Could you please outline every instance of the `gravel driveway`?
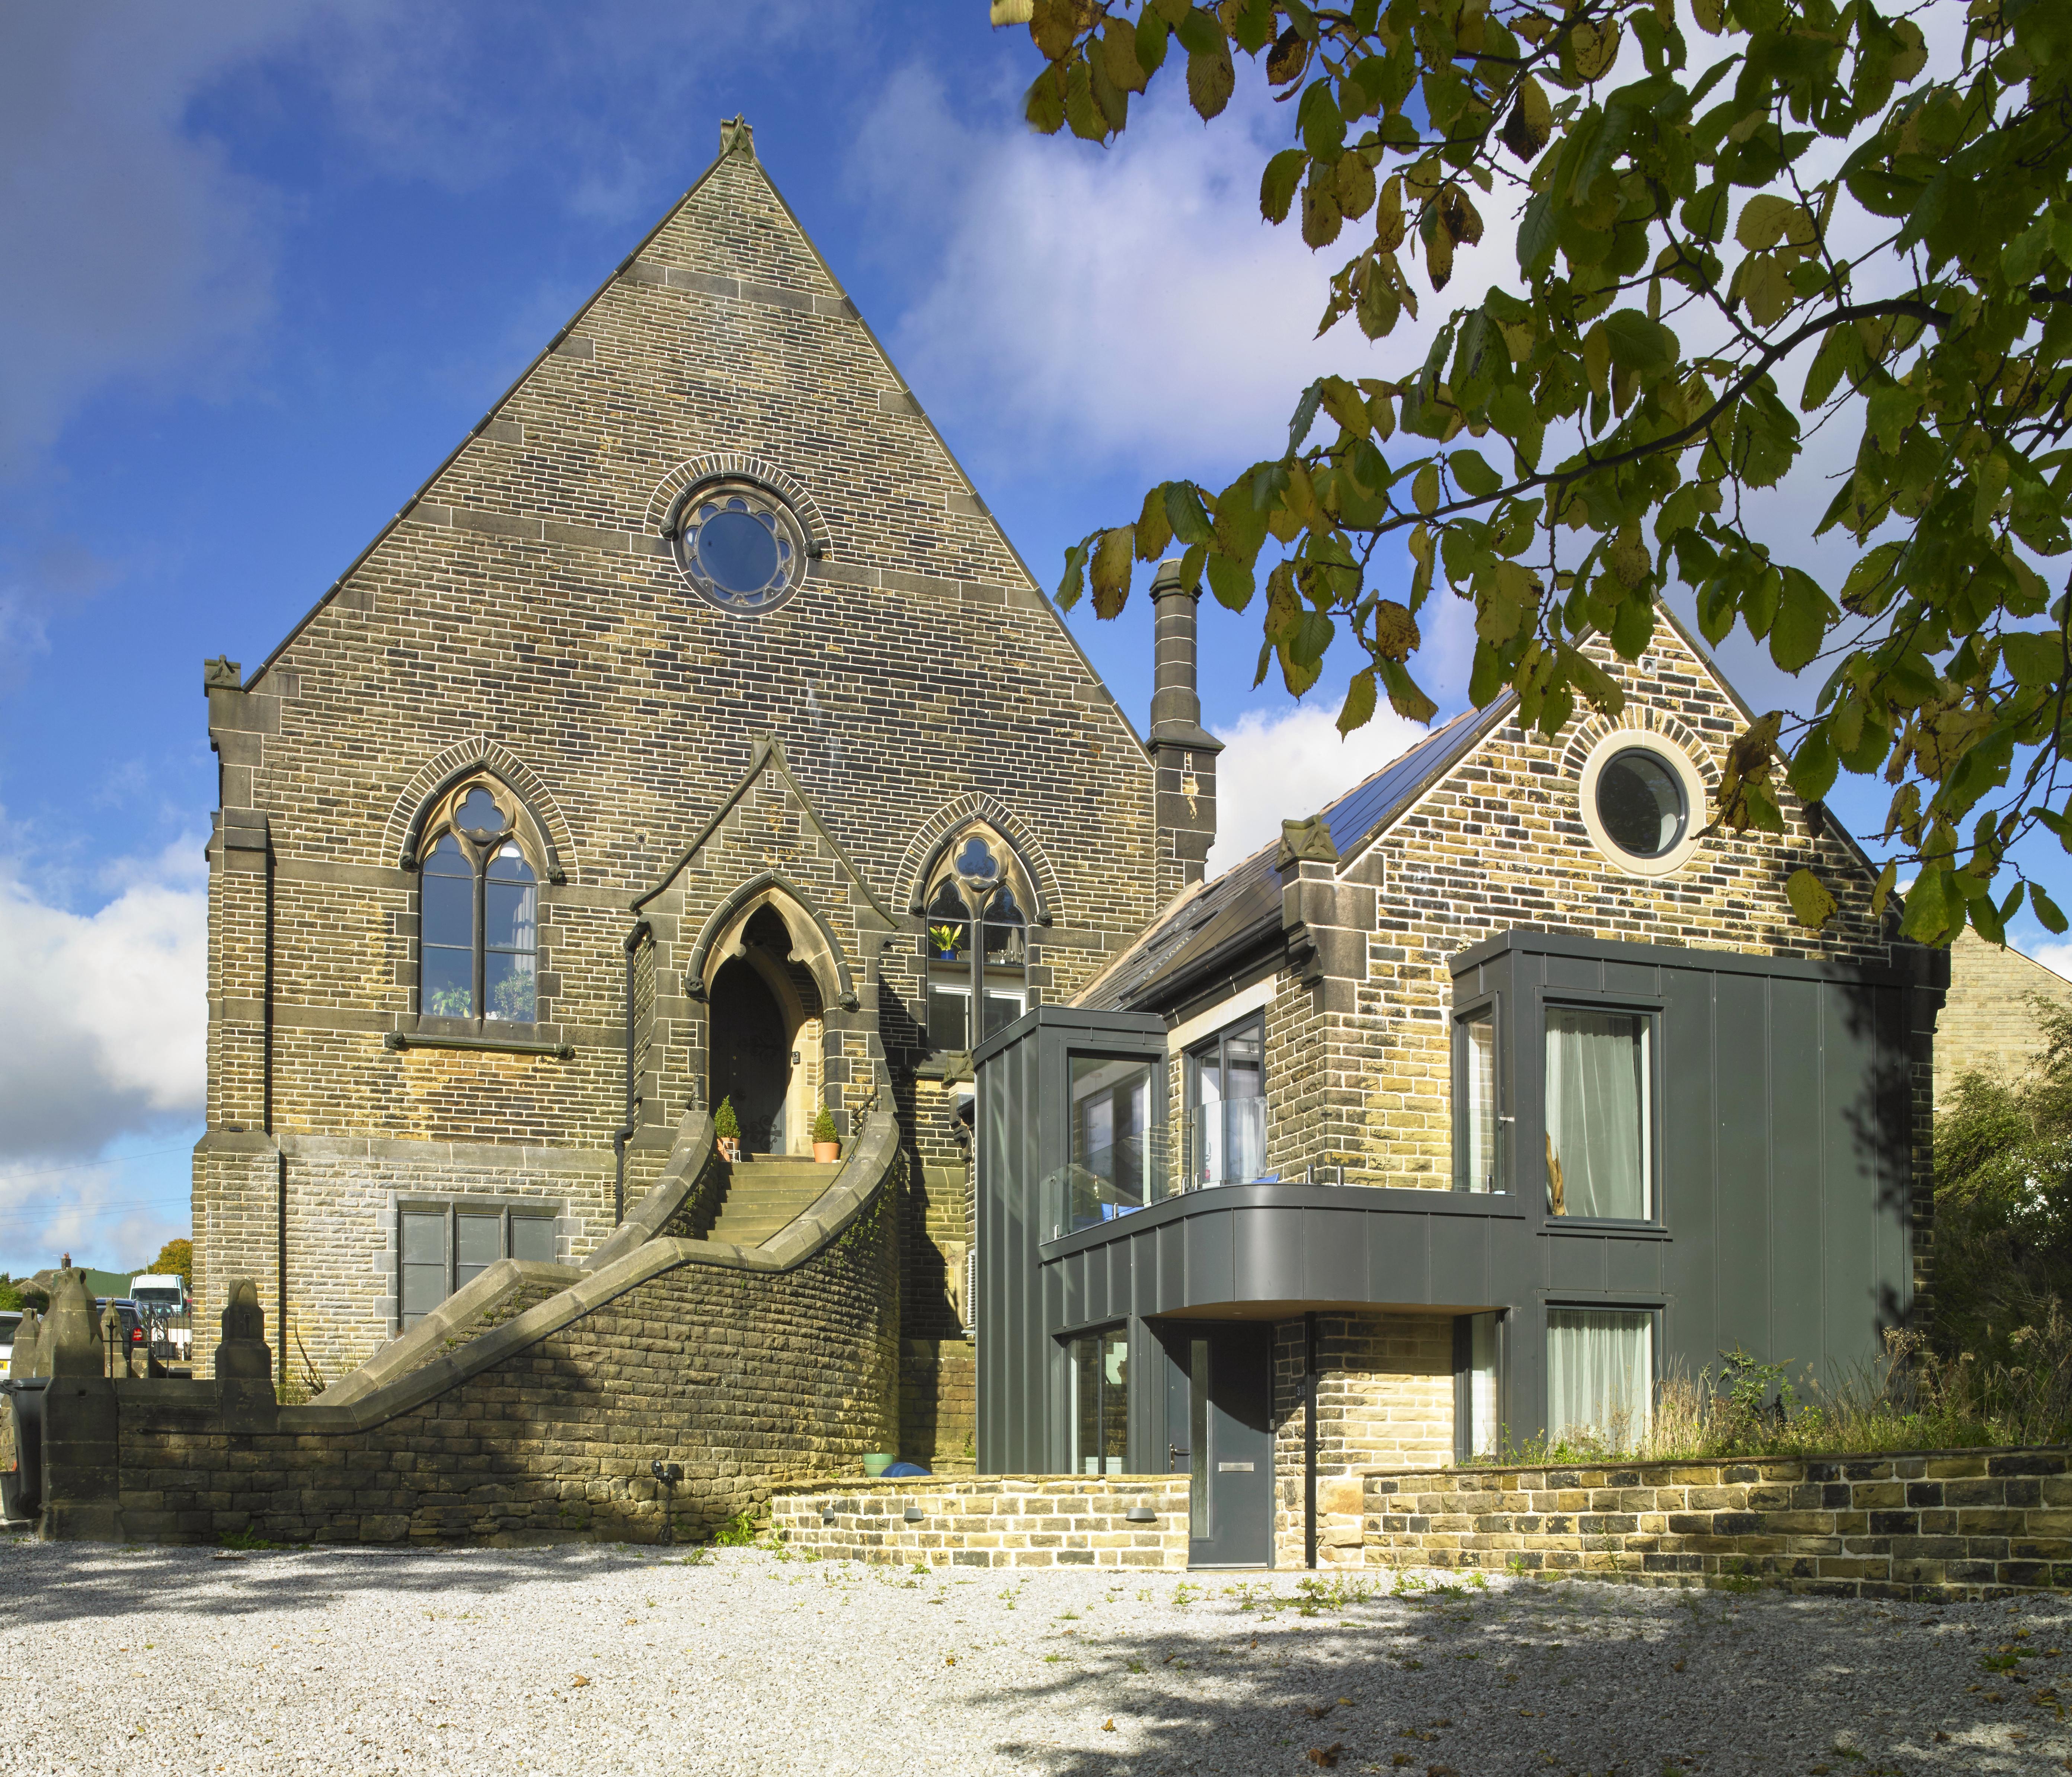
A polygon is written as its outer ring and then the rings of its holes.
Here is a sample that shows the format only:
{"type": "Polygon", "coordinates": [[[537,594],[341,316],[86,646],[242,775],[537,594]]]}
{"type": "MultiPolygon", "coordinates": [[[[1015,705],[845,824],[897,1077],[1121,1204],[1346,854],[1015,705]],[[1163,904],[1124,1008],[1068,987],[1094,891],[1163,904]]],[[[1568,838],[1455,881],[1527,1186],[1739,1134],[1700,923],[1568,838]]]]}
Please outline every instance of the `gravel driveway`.
{"type": "Polygon", "coordinates": [[[0,1542],[0,1669],[8,1675],[0,1771],[12,1772],[471,1772],[1102,1774],[1367,1772],[1720,1774],[2059,1771],[2072,1747],[2054,1686],[2072,1687],[2072,1606],[2054,1600],[1941,1607],[1505,1580],[1468,1589],[1324,1577],[908,1571],[729,1549],[687,1562],[664,1552],[584,1546],[522,1551],[249,1553],[49,1546],[0,1542]]]}

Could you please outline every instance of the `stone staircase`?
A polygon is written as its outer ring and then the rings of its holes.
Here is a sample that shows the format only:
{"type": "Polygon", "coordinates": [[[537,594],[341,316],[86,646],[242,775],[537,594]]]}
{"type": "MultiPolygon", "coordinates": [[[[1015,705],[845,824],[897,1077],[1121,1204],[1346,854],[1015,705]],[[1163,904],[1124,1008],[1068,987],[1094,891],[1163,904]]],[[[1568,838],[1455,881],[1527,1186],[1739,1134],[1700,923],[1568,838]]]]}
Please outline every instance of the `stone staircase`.
{"type": "Polygon", "coordinates": [[[759,1246],[809,1208],[830,1187],[840,1166],[788,1155],[753,1155],[728,1166],[729,1182],[717,1216],[707,1239],[750,1247],[759,1246]]]}

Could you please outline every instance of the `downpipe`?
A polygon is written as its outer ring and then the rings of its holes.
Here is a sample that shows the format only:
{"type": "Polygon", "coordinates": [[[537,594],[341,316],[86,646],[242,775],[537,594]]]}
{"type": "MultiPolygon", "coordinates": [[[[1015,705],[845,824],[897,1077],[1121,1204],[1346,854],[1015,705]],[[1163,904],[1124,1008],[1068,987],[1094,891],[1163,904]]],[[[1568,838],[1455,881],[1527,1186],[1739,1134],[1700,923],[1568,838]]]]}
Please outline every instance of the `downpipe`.
{"type": "Polygon", "coordinates": [[[637,922],[623,942],[625,965],[624,1006],[624,1044],[625,1107],[623,1123],[612,1136],[615,1159],[615,1228],[623,1225],[627,1147],[635,1129],[635,1116],[640,1103],[635,1090],[635,954],[640,944],[652,934],[650,922],[643,919],[637,922]]]}

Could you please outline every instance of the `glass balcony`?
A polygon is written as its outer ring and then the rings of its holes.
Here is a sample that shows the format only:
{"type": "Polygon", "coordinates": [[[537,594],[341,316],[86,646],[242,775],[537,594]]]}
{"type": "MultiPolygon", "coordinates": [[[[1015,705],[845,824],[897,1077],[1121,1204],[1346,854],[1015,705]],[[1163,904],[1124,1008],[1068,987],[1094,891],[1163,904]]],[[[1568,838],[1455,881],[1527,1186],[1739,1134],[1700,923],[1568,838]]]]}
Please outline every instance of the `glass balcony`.
{"type": "Polygon", "coordinates": [[[1217,1184],[1260,1181],[1264,1177],[1266,1149],[1266,1098],[1253,1096],[1198,1106],[1186,1118],[1182,1188],[1190,1189],[1217,1184]]]}

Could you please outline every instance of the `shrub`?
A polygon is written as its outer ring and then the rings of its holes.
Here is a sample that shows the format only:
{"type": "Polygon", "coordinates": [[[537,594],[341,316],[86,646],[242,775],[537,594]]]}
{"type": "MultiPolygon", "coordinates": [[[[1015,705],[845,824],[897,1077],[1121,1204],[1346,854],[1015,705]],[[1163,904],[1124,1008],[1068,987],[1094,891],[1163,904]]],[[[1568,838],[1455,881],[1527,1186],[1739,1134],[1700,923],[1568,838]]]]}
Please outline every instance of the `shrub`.
{"type": "Polygon", "coordinates": [[[738,1121],[730,1097],[723,1098],[714,1115],[715,1135],[721,1139],[738,1139],[740,1132],[738,1121]]]}
{"type": "Polygon", "coordinates": [[[839,1131],[834,1114],[830,1106],[822,1104],[812,1127],[812,1139],[817,1143],[839,1141],[839,1131]]]}

